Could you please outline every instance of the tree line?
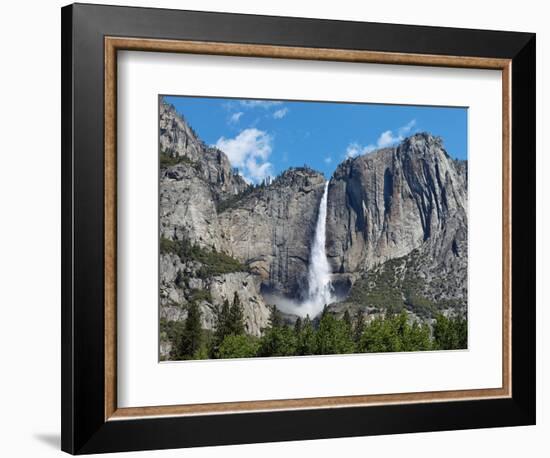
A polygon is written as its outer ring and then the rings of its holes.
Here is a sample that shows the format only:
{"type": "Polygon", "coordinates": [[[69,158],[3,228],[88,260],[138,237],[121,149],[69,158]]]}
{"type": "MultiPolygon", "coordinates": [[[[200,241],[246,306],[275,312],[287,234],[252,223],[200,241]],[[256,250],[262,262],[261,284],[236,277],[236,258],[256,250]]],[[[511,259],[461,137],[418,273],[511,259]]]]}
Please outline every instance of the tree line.
{"type": "Polygon", "coordinates": [[[375,352],[394,352],[463,349],[467,347],[467,320],[461,316],[447,317],[441,314],[436,316],[431,326],[415,321],[411,323],[405,311],[394,314],[389,313],[367,321],[360,310],[352,317],[347,309],[341,319],[324,309],[320,317],[313,321],[309,317],[297,319],[294,325],[286,324],[277,308],[272,306],[268,327],[264,329],[261,337],[249,335],[246,331],[243,309],[237,292],[230,303],[227,299],[215,312],[215,326],[213,330],[201,329],[201,310],[196,302],[189,303],[187,320],[178,329],[172,328],[172,359],[214,359],[260,357],[339,354],[375,352]]]}

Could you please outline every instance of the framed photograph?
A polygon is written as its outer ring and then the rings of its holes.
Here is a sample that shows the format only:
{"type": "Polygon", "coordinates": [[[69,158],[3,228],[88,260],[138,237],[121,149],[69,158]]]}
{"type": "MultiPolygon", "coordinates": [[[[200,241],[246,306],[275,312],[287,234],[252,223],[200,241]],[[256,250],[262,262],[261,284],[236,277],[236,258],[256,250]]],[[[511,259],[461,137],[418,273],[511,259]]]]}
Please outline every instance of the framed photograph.
{"type": "Polygon", "coordinates": [[[62,8],[62,449],[77,454],[535,424],[535,34],[79,4],[62,8]]]}

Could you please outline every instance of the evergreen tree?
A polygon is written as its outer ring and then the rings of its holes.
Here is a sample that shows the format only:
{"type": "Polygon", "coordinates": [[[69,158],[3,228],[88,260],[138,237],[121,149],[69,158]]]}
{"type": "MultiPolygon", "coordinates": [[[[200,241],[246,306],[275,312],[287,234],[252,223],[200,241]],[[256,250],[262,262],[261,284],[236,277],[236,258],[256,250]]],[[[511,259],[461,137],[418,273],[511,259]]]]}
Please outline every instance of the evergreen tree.
{"type": "Polygon", "coordinates": [[[430,330],[427,324],[419,324],[416,320],[412,325],[408,325],[405,330],[403,337],[403,351],[420,351],[432,349],[432,343],[430,337],[430,330]]]}
{"type": "Polygon", "coordinates": [[[458,316],[453,318],[448,318],[441,314],[438,314],[433,328],[434,348],[441,350],[460,349],[467,348],[467,321],[463,318],[458,316]]]}
{"type": "Polygon", "coordinates": [[[316,340],[315,331],[311,322],[308,314],[301,324],[301,329],[299,334],[297,337],[297,355],[311,355],[315,354],[316,346],[316,340]]]}
{"type": "Polygon", "coordinates": [[[331,314],[325,311],[321,318],[316,335],[316,349],[315,353],[320,355],[337,354],[351,353],[356,350],[347,325],[343,320],[338,320],[331,314]]]}
{"type": "MultiPolygon", "coordinates": [[[[416,351],[429,350],[433,348],[430,336],[430,330],[428,325],[415,322],[409,325],[409,320],[406,311],[403,311],[396,315],[388,315],[385,317],[377,317],[366,325],[359,340],[358,346],[358,350],[362,352],[386,352],[409,351],[416,351]]],[[[441,324],[446,327],[446,322],[441,324]]]]}
{"type": "Polygon", "coordinates": [[[406,315],[404,324],[402,315],[388,315],[385,317],[378,317],[372,320],[364,329],[358,348],[362,352],[391,352],[402,351],[403,347],[402,342],[402,335],[400,335],[400,331],[406,323],[406,315]]]}
{"type": "Polygon", "coordinates": [[[242,306],[237,291],[234,294],[233,302],[229,310],[228,325],[228,333],[234,335],[240,335],[245,333],[244,319],[244,315],[242,306]]]}
{"type": "Polygon", "coordinates": [[[354,341],[356,344],[360,341],[363,331],[365,324],[364,315],[362,310],[358,309],[356,314],[355,316],[355,320],[353,332],[353,337],[354,341]]]}
{"type": "Polygon", "coordinates": [[[298,317],[295,323],[294,327],[294,331],[298,337],[300,334],[302,330],[302,321],[300,317],[298,317]]]}
{"type": "Polygon", "coordinates": [[[257,356],[257,353],[259,349],[259,341],[257,337],[243,334],[239,335],[234,335],[232,334],[225,337],[219,348],[219,358],[245,358],[257,356]]]}
{"type": "Polygon", "coordinates": [[[348,309],[346,309],[343,316],[343,321],[351,332],[352,326],[352,322],[350,314],[348,309]]]}
{"type": "Polygon", "coordinates": [[[212,345],[211,354],[212,357],[217,357],[217,353],[220,346],[226,336],[230,334],[229,327],[229,322],[230,306],[229,302],[226,298],[223,303],[222,307],[216,307],[215,314],[215,328],[212,345]]]}
{"type": "Polygon", "coordinates": [[[183,359],[192,359],[200,349],[202,340],[201,317],[201,313],[198,305],[193,301],[188,307],[188,312],[180,342],[179,349],[179,353],[183,359]]]}
{"type": "Polygon", "coordinates": [[[291,356],[297,354],[297,338],[294,332],[294,330],[286,326],[275,327],[269,328],[261,339],[259,352],[259,356],[269,357],[270,356],[291,356]]]}
{"type": "Polygon", "coordinates": [[[271,328],[274,328],[281,327],[283,324],[283,320],[281,314],[277,308],[275,304],[270,307],[270,311],[269,324],[271,328]]]}

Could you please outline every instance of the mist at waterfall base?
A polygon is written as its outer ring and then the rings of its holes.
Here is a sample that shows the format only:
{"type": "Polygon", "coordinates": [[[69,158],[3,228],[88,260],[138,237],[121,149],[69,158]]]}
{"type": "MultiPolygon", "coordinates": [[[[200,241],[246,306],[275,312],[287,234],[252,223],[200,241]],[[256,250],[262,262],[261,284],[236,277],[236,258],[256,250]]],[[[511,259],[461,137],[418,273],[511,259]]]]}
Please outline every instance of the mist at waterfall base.
{"type": "Polygon", "coordinates": [[[326,254],[325,246],[326,242],[326,224],[328,192],[329,181],[326,181],[322,198],[319,207],[318,216],[311,249],[308,268],[308,291],[306,297],[301,301],[270,294],[266,295],[266,299],[271,303],[276,305],[279,310],[285,313],[304,317],[308,316],[313,318],[320,314],[325,306],[339,300],[335,295],[331,282],[331,269],[326,254]]]}

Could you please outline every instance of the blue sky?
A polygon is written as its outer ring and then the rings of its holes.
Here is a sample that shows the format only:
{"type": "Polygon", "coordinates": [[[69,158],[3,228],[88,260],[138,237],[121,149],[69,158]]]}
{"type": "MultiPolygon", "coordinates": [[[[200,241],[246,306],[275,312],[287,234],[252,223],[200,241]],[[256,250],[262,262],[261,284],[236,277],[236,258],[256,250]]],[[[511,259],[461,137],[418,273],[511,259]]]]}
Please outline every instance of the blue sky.
{"type": "Polygon", "coordinates": [[[258,182],[267,176],[275,176],[289,167],[307,165],[323,173],[329,179],[337,165],[347,157],[370,153],[373,149],[397,144],[401,139],[414,133],[426,131],[443,138],[445,149],[454,158],[467,159],[467,108],[320,102],[309,102],[166,96],[166,101],[174,105],[205,143],[217,146],[227,154],[233,166],[238,167],[242,175],[252,182],[258,182]]]}

